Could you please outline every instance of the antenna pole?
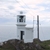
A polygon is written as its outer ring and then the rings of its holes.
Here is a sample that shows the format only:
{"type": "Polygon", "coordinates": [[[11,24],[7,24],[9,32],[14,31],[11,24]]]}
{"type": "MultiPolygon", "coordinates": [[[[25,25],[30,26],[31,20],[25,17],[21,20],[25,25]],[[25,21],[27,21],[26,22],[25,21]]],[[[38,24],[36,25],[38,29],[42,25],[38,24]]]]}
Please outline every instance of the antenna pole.
{"type": "MultiPolygon", "coordinates": [[[[34,35],[34,15],[33,17],[33,35],[34,35]]],[[[34,37],[34,36],[33,36],[33,37],[34,37]]]]}
{"type": "Polygon", "coordinates": [[[39,40],[39,15],[37,15],[37,37],[39,40]]]}

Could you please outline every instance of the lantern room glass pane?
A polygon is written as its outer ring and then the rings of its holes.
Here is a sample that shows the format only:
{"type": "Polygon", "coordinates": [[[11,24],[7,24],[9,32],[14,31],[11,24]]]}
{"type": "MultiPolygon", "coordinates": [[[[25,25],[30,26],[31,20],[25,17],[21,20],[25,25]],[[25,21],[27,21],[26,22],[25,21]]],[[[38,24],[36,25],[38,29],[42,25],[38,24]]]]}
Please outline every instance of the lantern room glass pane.
{"type": "Polygon", "coordinates": [[[24,20],[23,21],[24,17],[25,16],[19,16],[19,22],[23,22],[24,20]]]}

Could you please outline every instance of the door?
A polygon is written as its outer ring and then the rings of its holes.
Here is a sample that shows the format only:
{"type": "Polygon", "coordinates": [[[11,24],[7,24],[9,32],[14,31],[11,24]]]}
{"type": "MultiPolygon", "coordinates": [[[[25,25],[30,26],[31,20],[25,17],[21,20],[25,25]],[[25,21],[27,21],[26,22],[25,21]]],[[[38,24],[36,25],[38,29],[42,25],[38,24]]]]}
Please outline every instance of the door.
{"type": "Polygon", "coordinates": [[[21,40],[23,40],[24,31],[21,31],[21,40]]]}

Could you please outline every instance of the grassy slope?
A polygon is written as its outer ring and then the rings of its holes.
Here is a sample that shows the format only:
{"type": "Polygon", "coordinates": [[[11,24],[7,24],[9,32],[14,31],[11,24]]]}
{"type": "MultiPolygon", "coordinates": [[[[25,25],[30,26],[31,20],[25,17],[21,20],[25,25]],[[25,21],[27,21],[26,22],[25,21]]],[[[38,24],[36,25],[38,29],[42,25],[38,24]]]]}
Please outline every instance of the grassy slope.
{"type": "Polygon", "coordinates": [[[15,50],[14,46],[12,46],[8,41],[7,43],[3,45],[0,49],[1,50],[15,50]]]}
{"type": "Polygon", "coordinates": [[[44,41],[41,43],[39,44],[46,50],[50,50],[50,40],[46,40],[48,41],[44,41]]]}

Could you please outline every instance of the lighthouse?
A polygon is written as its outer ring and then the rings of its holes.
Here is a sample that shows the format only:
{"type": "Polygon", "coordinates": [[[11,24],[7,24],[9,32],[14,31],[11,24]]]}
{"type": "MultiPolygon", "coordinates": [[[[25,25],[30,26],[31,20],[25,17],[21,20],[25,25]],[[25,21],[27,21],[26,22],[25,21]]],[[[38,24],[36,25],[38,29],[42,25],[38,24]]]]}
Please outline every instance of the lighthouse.
{"type": "Polygon", "coordinates": [[[17,16],[17,37],[19,40],[23,40],[24,38],[25,31],[26,21],[26,16],[22,13],[24,12],[20,12],[17,16]]]}
{"type": "Polygon", "coordinates": [[[17,16],[17,25],[16,23],[17,29],[17,39],[20,40],[24,40],[25,43],[32,42],[33,42],[33,28],[30,27],[26,27],[26,16],[21,10],[17,16]]]}

